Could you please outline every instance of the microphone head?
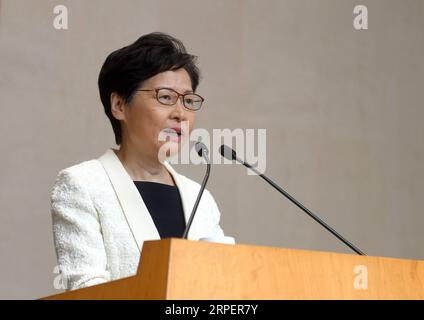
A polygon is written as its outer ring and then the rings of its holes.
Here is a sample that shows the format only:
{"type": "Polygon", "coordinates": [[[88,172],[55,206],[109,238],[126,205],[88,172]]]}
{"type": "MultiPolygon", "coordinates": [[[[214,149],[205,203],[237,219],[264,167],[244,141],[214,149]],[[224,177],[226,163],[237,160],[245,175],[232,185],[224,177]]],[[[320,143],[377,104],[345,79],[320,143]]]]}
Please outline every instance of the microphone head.
{"type": "Polygon", "coordinates": [[[219,151],[221,155],[225,158],[229,160],[235,160],[237,159],[236,154],[236,152],[231,148],[224,144],[220,146],[219,151]]]}
{"type": "Polygon", "coordinates": [[[206,145],[199,141],[200,142],[196,142],[195,147],[196,152],[197,152],[200,157],[207,157],[208,155],[208,147],[207,149],[206,145]]]}

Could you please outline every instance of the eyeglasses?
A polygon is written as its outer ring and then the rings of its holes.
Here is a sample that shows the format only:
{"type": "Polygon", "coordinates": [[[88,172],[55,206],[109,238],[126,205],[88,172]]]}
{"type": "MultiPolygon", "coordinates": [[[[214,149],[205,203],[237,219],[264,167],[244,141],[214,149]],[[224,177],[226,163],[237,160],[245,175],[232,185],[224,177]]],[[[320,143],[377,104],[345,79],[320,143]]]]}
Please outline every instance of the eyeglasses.
{"type": "Polygon", "coordinates": [[[184,107],[192,111],[197,111],[201,108],[204,98],[196,94],[192,93],[181,94],[172,89],[168,88],[160,88],[156,89],[139,89],[135,91],[156,91],[156,98],[158,102],[164,105],[172,106],[176,104],[181,95],[184,107]]]}

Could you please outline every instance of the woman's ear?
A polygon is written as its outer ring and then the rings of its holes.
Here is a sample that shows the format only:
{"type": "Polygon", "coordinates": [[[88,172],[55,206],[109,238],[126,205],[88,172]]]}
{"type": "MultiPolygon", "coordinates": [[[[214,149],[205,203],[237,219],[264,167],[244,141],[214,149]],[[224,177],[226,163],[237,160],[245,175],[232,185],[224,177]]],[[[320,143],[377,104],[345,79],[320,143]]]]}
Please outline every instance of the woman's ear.
{"type": "Polygon", "coordinates": [[[125,120],[125,108],[126,106],[124,101],[122,97],[115,92],[114,92],[110,94],[111,112],[115,119],[120,120],[125,120]]]}

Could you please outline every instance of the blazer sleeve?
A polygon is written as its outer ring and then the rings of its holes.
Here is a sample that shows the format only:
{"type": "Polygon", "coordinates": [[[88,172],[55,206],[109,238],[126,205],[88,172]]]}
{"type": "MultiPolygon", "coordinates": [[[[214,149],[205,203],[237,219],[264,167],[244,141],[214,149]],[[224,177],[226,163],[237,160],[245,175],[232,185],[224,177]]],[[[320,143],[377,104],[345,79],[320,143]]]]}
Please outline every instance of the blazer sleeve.
{"type": "Polygon", "coordinates": [[[221,214],[217,204],[213,197],[208,190],[205,190],[205,194],[208,199],[208,202],[211,210],[210,215],[212,217],[211,234],[210,236],[216,238],[225,237],[224,232],[220,225],[220,222],[221,214]]]}
{"type": "Polygon", "coordinates": [[[72,290],[97,284],[106,282],[110,280],[110,274],[107,268],[107,258],[105,250],[101,228],[98,218],[97,212],[90,197],[87,187],[82,176],[74,173],[68,168],[59,173],[51,194],[51,209],[53,229],[53,235],[56,253],[61,274],[67,290],[72,290]]]}

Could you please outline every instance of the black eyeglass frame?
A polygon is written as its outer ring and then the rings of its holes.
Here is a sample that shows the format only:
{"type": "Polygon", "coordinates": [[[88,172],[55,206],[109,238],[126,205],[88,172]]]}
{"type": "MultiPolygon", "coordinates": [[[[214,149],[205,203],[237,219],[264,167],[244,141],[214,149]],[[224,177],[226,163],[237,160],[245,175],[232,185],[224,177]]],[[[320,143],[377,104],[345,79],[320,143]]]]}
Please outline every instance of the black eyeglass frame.
{"type": "Polygon", "coordinates": [[[191,111],[196,111],[200,110],[205,99],[201,96],[197,94],[191,92],[189,93],[181,94],[178,92],[170,88],[162,87],[163,88],[149,89],[138,89],[135,91],[143,91],[147,92],[149,91],[153,91],[156,93],[155,97],[158,102],[163,105],[170,106],[171,106],[175,105],[180,97],[180,96],[184,98],[182,99],[183,103],[183,106],[187,109],[191,111]],[[178,95],[177,98],[173,104],[167,104],[160,101],[158,95],[159,91],[165,89],[174,92],[178,95]],[[187,95],[193,95],[197,97],[201,100],[200,106],[196,109],[191,108],[186,106],[185,103],[185,96],[189,96],[187,95]]]}

